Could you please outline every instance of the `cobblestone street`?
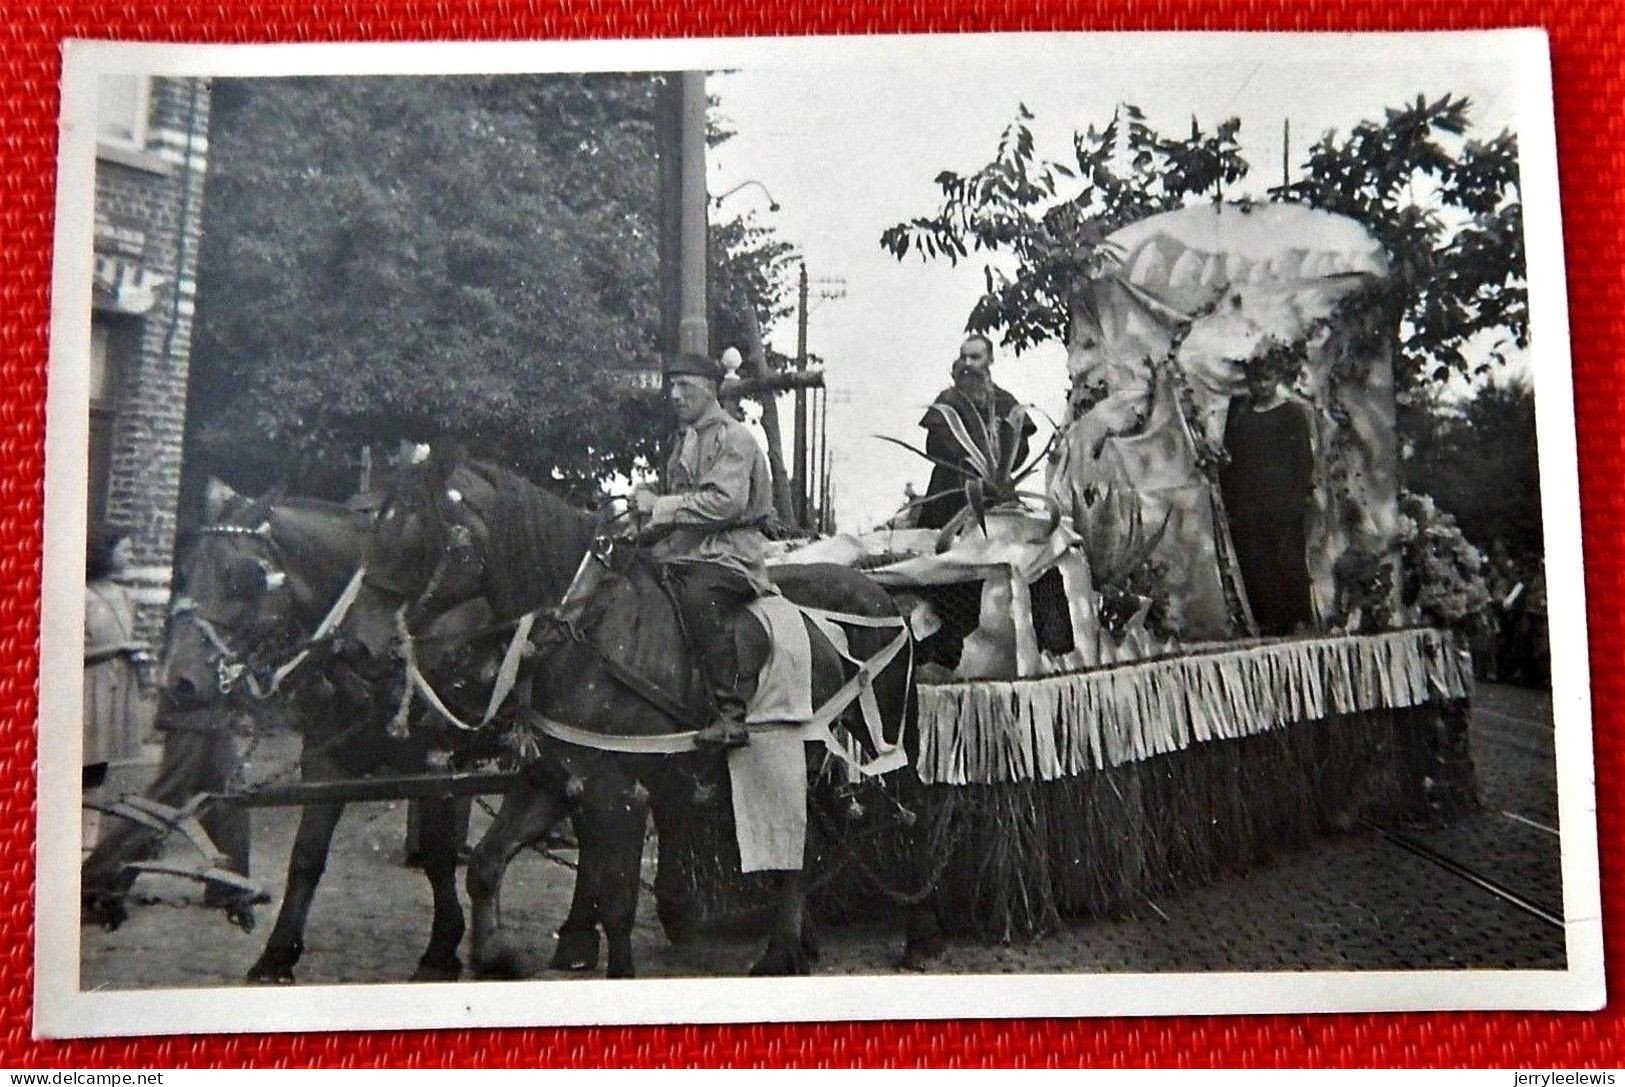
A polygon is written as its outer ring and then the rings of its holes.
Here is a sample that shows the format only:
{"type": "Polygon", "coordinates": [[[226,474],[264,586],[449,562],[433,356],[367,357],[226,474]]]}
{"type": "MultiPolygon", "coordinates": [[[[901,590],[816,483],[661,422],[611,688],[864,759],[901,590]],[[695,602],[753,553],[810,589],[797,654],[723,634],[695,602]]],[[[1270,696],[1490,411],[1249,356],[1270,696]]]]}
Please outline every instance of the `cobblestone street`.
{"type": "MultiPolygon", "coordinates": [[[[1283,861],[1167,901],[1148,902],[1135,920],[1082,926],[1060,937],[1075,944],[1078,968],[1125,971],[1331,969],[1560,968],[1564,963],[1563,930],[1380,835],[1364,833],[1330,841],[1283,861]]],[[[1450,826],[1409,832],[1405,837],[1560,917],[1562,900],[1550,702],[1545,693],[1481,684],[1475,704],[1473,744],[1483,810],[1450,826]]]]}

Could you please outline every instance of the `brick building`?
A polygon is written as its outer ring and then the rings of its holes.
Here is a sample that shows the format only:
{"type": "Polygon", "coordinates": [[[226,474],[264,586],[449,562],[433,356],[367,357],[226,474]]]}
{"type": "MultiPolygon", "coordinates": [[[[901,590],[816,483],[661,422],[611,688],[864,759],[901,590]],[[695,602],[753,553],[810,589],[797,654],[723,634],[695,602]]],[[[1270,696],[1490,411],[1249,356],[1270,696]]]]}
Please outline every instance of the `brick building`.
{"type": "Polygon", "coordinates": [[[210,94],[207,80],[130,76],[104,76],[99,89],[94,245],[95,265],[92,324],[89,477],[89,519],[92,532],[107,527],[131,537],[135,561],[127,582],[140,604],[139,633],[155,639],[167,604],[174,548],[206,162],[210,94]]]}

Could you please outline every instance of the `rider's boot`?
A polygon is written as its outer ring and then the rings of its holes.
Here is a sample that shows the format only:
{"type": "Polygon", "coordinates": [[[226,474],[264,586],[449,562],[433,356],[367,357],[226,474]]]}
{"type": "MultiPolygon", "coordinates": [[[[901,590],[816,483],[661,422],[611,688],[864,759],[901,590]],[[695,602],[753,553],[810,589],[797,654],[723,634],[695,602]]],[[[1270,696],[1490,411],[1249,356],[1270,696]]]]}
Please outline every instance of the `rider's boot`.
{"type": "Polygon", "coordinates": [[[746,746],[749,742],[749,735],[744,720],[746,708],[744,699],[739,696],[736,670],[729,659],[726,671],[721,667],[714,670],[720,674],[713,677],[713,696],[717,712],[716,719],[695,734],[695,742],[697,746],[726,750],[746,746]]]}
{"type": "Polygon", "coordinates": [[[750,741],[743,722],[747,704],[742,696],[735,636],[730,622],[756,593],[744,575],[727,568],[697,563],[683,569],[674,586],[685,635],[712,695],[717,717],[694,735],[696,746],[725,750],[746,745],[750,741]]]}
{"type": "Polygon", "coordinates": [[[697,732],[694,738],[696,745],[726,750],[746,746],[749,742],[749,733],[739,715],[720,716],[709,725],[697,732]]]}

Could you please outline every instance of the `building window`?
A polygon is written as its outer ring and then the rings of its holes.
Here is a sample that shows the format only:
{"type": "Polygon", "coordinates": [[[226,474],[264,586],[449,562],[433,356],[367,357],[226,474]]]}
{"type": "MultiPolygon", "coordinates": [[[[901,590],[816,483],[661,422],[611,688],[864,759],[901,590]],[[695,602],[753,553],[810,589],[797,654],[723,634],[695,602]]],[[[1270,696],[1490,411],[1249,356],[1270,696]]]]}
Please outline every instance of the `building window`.
{"type": "Polygon", "coordinates": [[[121,356],[128,348],[129,332],[119,327],[123,322],[94,313],[91,328],[89,445],[88,481],[89,523],[94,531],[106,526],[113,442],[116,430],[122,369],[121,356]]]}
{"type": "Polygon", "coordinates": [[[98,86],[97,133],[100,143],[141,151],[145,146],[147,129],[150,77],[137,75],[101,75],[98,86]]]}

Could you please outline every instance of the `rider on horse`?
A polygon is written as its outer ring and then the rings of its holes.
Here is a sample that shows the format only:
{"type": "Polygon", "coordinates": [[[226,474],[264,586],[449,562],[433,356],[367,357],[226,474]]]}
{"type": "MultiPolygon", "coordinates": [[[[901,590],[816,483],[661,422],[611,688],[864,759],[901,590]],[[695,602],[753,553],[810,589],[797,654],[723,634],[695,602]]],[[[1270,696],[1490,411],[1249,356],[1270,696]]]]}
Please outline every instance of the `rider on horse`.
{"type": "Polygon", "coordinates": [[[717,718],[695,735],[696,743],[727,749],[748,743],[736,648],[730,619],[754,598],[775,591],[765,569],[763,524],[773,513],[771,479],[765,455],[748,429],[725,411],[717,400],[722,372],[703,356],[683,355],[667,369],[668,394],[681,427],[672,444],[663,475],[667,494],[647,486],[637,487],[629,501],[633,512],[650,517],[646,536],[654,539],[652,552],[670,576],[687,637],[700,662],[714,699],[717,718]]]}

